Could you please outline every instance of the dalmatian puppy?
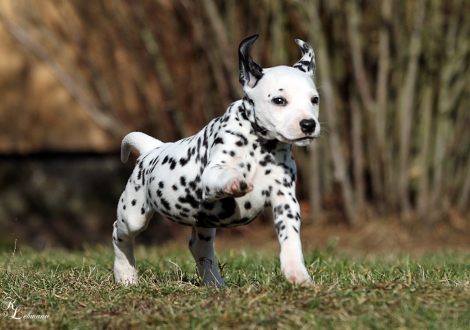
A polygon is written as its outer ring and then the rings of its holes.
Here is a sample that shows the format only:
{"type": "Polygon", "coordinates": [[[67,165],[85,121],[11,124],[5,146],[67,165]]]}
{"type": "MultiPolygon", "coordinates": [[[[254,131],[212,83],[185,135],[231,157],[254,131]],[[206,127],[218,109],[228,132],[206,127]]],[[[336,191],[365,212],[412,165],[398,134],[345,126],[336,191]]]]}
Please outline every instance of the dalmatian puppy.
{"type": "Polygon", "coordinates": [[[196,135],[171,143],[165,143],[139,132],[130,133],[122,141],[121,159],[125,163],[128,159],[131,147],[136,148],[140,154],[133,172],[120,199],[113,234],[115,281],[126,284],[136,284],[138,277],[133,248],[135,236],[146,228],[154,212],[158,211],[172,221],[192,227],[189,248],[196,262],[198,270],[204,284],[208,286],[224,286],[225,284],[218,271],[213,246],[216,229],[246,225],[258,217],[265,207],[272,206],[275,226],[280,244],[280,260],[282,272],[290,283],[302,285],[313,285],[312,280],[305,267],[299,234],[301,218],[299,204],[295,195],[296,167],[291,151],[292,145],[307,146],[321,133],[318,120],[319,104],[319,95],[312,79],[315,69],[314,53],[311,47],[299,39],[295,40],[303,56],[293,67],[281,66],[263,69],[251,59],[251,47],[259,35],[254,35],[242,41],[239,47],[239,59],[240,79],[245,94],[243,98],[231,104],[223,116],[214,119],[196,135]]]}

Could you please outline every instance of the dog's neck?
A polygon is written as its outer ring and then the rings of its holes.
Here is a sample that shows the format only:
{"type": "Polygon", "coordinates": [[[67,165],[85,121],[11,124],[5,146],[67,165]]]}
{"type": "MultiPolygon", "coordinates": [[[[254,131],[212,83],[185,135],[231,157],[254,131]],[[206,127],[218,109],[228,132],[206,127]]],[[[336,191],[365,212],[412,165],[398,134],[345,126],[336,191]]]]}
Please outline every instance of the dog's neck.
{"type": "Polygon", "coordinates": [[[250,133],[256,135],[261,138],[267,139],[266,134],[267,136],[267,129],[260,125],[257,118],[256,114],[256,110],[253,101],[245,94],[242,100],[242,105],[238,109],[241,116],[244,120],[248,121],[251,126],[250,133]]]}

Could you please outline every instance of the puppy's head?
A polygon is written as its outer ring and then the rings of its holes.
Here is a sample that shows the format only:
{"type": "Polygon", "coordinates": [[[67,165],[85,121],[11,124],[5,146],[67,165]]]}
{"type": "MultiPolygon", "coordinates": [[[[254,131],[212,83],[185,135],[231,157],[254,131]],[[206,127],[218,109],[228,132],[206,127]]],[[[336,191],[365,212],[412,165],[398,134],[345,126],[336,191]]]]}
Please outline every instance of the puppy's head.
{"type": "Polygon", "coordinates": [[[311,47],[303,41],[296,39],[297,44],[302,52],[302,57],[293,67],[281,66],[263,69],[251,59],[251,46],[259,35],[254,35],[242,41],[239,48],[240,81],[245,92],[245,97],[251,106],[248,112],[248,116],[260,135],[267,139],[276,139],[283,142],[301,146],[307,145],[320,135],[320,126],[318,121],[319,105],[319,95],[312,79],[315,69],[314,53],[311,47]]]}

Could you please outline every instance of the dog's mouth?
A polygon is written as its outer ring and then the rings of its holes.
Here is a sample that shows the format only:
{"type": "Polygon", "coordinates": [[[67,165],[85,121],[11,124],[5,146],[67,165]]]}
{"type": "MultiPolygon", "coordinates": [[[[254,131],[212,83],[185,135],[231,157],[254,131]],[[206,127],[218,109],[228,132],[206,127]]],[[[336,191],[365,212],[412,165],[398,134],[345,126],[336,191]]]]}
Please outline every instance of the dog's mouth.
{"type": "Polygon", "coordinates": [[[289,139],[282,135],[283,134],[278,133],[281,142],[287,143],[300,146],[304,146],[310,144],[315,138],[315,136],[305,136],[300,138],[294,139],[289,139]]]}

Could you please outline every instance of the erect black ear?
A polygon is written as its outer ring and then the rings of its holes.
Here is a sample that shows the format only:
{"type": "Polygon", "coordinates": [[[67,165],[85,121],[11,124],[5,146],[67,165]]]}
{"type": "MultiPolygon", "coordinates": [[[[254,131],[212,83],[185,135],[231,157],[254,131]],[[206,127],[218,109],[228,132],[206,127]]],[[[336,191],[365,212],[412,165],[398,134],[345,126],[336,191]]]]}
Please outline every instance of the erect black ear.
{"type": "Polygon", "coordinates": [[[301,58],[297,63],[292,66],[306,73],[310,76],[313,77],[316,68],[314,51],[313,51],[312,47],[303,41],[299,39],[295,39],[296,44],[298,45],[302,53],[302,57],[301,58]]]}
{"type": "Polygon", "coordinates": [[[244,39],[240,44],[239,49],[239,68],[240,72],[239,81],[243,86],[248,86],[252,88],[255,86],[259,79],[261,79],[263,75],[262,68],[252,60],[251,53],[251,49],[252,45],[258,37],[260,35],[256,34],[244,39]]]}

